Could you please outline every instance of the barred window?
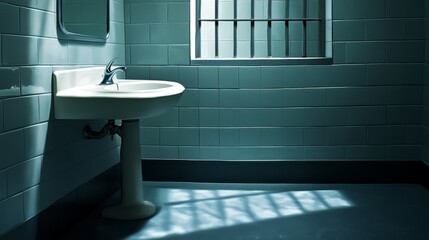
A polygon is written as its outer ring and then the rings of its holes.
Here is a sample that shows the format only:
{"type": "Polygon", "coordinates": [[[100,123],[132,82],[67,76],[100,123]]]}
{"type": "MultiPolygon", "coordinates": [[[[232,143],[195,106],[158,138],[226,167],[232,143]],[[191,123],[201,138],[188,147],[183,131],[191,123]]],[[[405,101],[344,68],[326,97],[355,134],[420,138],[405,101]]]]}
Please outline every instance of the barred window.
{"type": "Polygon", "coordinates": [[[242,64],[246,65],[261,64],[300,64],[323,63],[332,58],[332,10],[332,0],[191,0],[191,56],[192,64],[242,64]]]}

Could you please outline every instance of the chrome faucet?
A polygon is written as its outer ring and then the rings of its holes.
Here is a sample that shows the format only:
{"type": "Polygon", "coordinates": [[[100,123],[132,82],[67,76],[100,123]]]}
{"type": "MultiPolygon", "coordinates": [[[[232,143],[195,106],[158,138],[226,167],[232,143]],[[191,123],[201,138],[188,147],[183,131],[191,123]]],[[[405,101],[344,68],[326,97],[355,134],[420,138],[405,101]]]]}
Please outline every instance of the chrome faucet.
{"type": "Polygon", "coordinates": [[[106,65],[106,67],[104,73],[103,79],[100,85],[109,85],[114,83],[113,80],[114,75],[118,72],[120,71],[125,73],[126,67],[119,67],[112,70],[111,67],[113,63],[117,58],[117,57],[113,59],[106,65]]]}

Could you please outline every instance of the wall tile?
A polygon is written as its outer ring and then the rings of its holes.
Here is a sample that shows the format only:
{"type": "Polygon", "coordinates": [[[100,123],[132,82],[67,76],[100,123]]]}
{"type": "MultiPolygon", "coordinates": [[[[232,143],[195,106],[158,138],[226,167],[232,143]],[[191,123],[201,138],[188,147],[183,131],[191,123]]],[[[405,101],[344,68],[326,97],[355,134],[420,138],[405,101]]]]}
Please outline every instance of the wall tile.
{"type": "Polygon", "coordinates": [[[186,88],[196,88],[198,85],[198,68],[196,67],[179,67],[179,79],[178,81],[186,88]]]}
{"type": "Polygon", "coordinates": [[[140,45],[136,46],[131,46],[130,55],[131,53],[131,64],[134,65],[134,64],[138,65],[142,64],[147,65],[153,64],[151,65],[164,65],[168,64],[168,47],[164,45],[140,45]]]}
{"type": "Polygon", "coordinates": [[[201,128],[200,131],[200,145],[203,146],[219,146],[220,140],[220,130],[217,128],[201,128]]]}
{"type": "Polygon", "coordinates": [[[366,22],[357,20],[358,21],[334,21],[333,24],[333,29],[335,29],[335,31],[333,31],[333,41],[355,41],[364,40],[365,38],[365,23],[366,22]]]}
{"type": "Polygon", "coordinates": [[[362,106],[359,106],[355,107],[351,107],[347,108],[346,112],[347,116],[347,124],[350,125],[379,125],[386,124],[386,111],[384,106],[368,106],[360,107],[362,106]]]}
{"type": "Polygon", "coordinates": [[[186,128],[188,129],[180,128],[161,128],[160,131],[160,144],[163,145],[168,145],[179,146],[177,145],[185,146],[189,146],[198,145],[199,143],[199,129],[197,128],[186,128]]]}
{"type": "Polygon", "coordinates": [[[200,67],[199,66],[198,71],[199,88],[218,88],[219,86],[219,72],[217,67],[200,67]]]}
{"type": "Polygon", "coordinates": [[[177,106],[184,107],[184,106],[189,107],[198,107],[199,105],[199,91],[195,89],[186,89],[177,104],[177,106]]]}
{"type": "Polygon", "coordinates": [[[178,68],[176,67],[169,66],[167,67],[150,67],[150,79],[160,80],[177,81],[178,79],[178,68]]]}
{"type": "Polygon", "coordinates": [[[307,146],[316,145],[325,145],[326,143],[326,128],[322,127],[317,127],[319,128],[312,127],[314,128],[304,128],[303,143],[303,144],[307,146]]]}
{"type": "Polygon", "coordinates": [[[20,96],[21,92],[20,83],[20,75],[19,68],[15,67],[11,68],[1,68],[0,66],[0,74],[1,78],[0,85],[0,98],[5,97],[20,96]]]}
{"type": "Polygon", "coordinates": [[[425,32],[420,29],[425,29],[425,20],[423,19],[408,19],[406,22],[406,39],[421,40],[425,40],[425,32]]]}
{"type": "Polygon", "coordinates": [[[368,144],[373,145],[384,145],[401,144],[405,144],[406,132],[406,127],[404,126],[371,126],[373,127],[368,127],[367,131],[368,137],[368,144]]]}
{"type": "Polygon", "coordinates": [[[168,50],[169,52],[169,64],[172,65],[189,65],[190,61],[190,52],[189,45],[170,45],[168,50]]]}
{"type": "Polygon", "coordinates": [[[420,63],[424,62],[424,41],[410,41],[406,42],[386,42],[386,62],[401,62],[420,63]]]}
{"type": "Polygon", "coordinates": [[[8,192],[9,196],[14,195],[40,182],[41,178],[43,161],[43,157],[36,157],[12,167],[7,170],[8,192]]]}
{"type": "Polygon", "coordinates": [[[149,127],[144,127],[140,128],[140,143],[143,145],[158,145],[159,143],[159,128],[149,127]]]}
{"type": "Polygon", "coordinates": [[[286,129],[280,128],[260,128],[260,145],[263,146],[277,146],[290,145],[294,145],[292,144],[286,144],[286,138],[289,140],[290,139],[296,140],[292,134],[286,133],[286,129]],[[287,137],[291,136],[288,139],[287,137]]]}
{"type": "Polygon", "coordinates": [[[220,145],[223,146],[235,146],[239,145],[240,139],[239,129],[235,128],[222,128],[219,130],[220,140],[220,145]]]}
{"type": "Polygon", "coordinates": [[[131,23],[151,23],[166,22],[167,20],[167,4],[165,3],[130,3],[130,10],[129,14],[131,23]]]}
{"type": "Polygon", "coordinates": [[[108,37],[106,41],[107,43],[120,44],[124,44],[125,42],[125,27],[123,23],[114,22],[110,21],[109,37],[108,37]]]}
{"type": "Polygon", "coordinates": [[[39,104],[37,96],[25,97],[3,100],[4,118],[4,129],[5,131],[27,126],[38,123],[39,121],[39,104]]]}
{"type": "Polygon", "coordinates": [[[40,9],[52,12],[55,12],[56,10],[56,1],[37,1],[37,8],[40,9]]]}
{"type": "Polygon", "coordinates": [[[6,176],[6,171],[0,171],[0,201],[4,199],[5,197],[6,199],[7,193],[6,176]]]}
{"type": "MultiPolygon", "coordinates": [[[[94,62],[94,52],[95,50],[90,46],[92,45],[84,45],[80,43],[76,42],[69,42],[71,43],[67,43],[67,49],[65,50],[60,50],[66,52],[67,59],[66,61],[70,64],[90,64],[94,62]]],[[[55,58],[55,56],[50,56],[48,52],[45,58],[47,61],[51,58],[55,58]]],[[[45,43],[46,49],[47,52],[49,50],[48,45],[49,44],[45,43]]],[[[61,51],[59,50],[58,49],[58,45],[57,47],[57,51],[61,51]]]]}
{"type": "Polygon", "coordinates": [[[388,146],[386,147],[386,151],[387,159],[394,160],[418,161],[422,159],[422,156],[421,147],[417,145],[415,146],[388,146]]]}
{"type": "Polygon", "coordinates": [[[398,0],[386,0],[386,7],[387,17],[400,18],[415,17],[419,18],[423,18],[425,16],[424,9],[425,0],[415,0],[412,4],[408,4],[404,1],[398,0]]]}
{"type": "Polygon", "coordinates": [[[0,3],[0,32],[3,34],[18,34],[20,30],[19,8],[20,7],[10,5],[8,4],[0,3]]]}
{"type": "Polygon", "coordinates": [[[55,30],[56,22],[52,22],[53,18],[53,14],[43,11],[35,10],[31,9],[21,8],[20,11],[21,34],[26,35],[52,37],[56,36],[54,30],[55,30]]]}
{"type": "Polygon", "coordinates": [[[283,75],[283,71],[282,67],[261,67],[261,87],[264,88],[280,88],[284,86],[283,81],[284,77],[283,75]]]}
{"type": "Polygon", "coordinates": [[[3,104],[1,100],[0,101],[0,135],[3,131],[3,124],[4,126],[3,121],[3,104]]]}
{"type": "Polygon", "coordinates": [[[33,8],[37,8],[37,1],[25,0],[2,0],[2,2],[8,3],[21,6],[29,7],[33,8]]]}
{"type": "Polygon", "coordinates": [[[21,36],[3,35],[2,38],[2,59],[3,65],[33,65],[38,64],[38,51],[37,38],[21,36]]]}
{"type": "Polygon", "coordinates": [[[168,17],[168,22],[189,22],[190,17],[189,14],[189,3],[185,2],[169,2],[168,5],[168,11],[167,19],[168,17]]]}
{"type": "MultiPolygon", "coordinates": [[[[39,58],[39,63],[42,64],[66,64],[68,59],[67,58],[67,45],[60,42],[56,39],[47,39],[41,38],[38,40],[39,58]]],[[[92,57],[88,59],[92,60],[92,57]]]]}
{"type": "Polygon", "coordinates": [[[111,21],[123,23],[124,21],[124,12],[125,14],[124,7],[124,1],[114,1],[110,0],[111,7],[109,8],[114,9],[114,11],[110,11],[110,19],[111,21]]]}
{"type": "Polygon", "coordinates": [[[347,146],[347,159],[358,160],[385,160],[386,158],[386,150],[385,146],[347,146]]]}
{"type": "Polygon", "coordinates": [[[182,108],[180,109],[179,110],[179,126],[184,127],[189,127],[198,126],[199,122],[199,113],[198,108],[182,108]]]}
{"type": "Polygon", "coordinates": [[[307,159],[316,159],[333,160],[337,159],[339,160],[346,159],[346,148],[343,146],[307,146],[309,147],[305,147],[304,154],[304,158],[307,159]]]}
{"type": "Polygon", "coordinates": [[[2,218],[0,218],[0,235],[4,233],[15,226],[24,222],[23,200],[23,196],[21,195],[17,195],[10,198],[0,201],[0,211],[2,214],[2,218]]]}
{"type": "Polygon", "coordinates": [[[361,145],[366,144],[367,136],[367,132],[365,127],[329,127],[331,128],[327,128],[327,134],[326,132],[327,140],[327,145],[361,145]]]}
{"type": "MultiPolygon", "coordinates": [[[[283,105],[288,107],[293,106],[298,106],[296,107],[305,106],[324,106],[326,105],[327,97],[326,90],[324,89],[285,89],[283,92],[283,105]]],[[[332,102],[331,101],[331,105],[340,105],[338,104],[332,104],[332,102]]]]}
{"type": "Polygon", "coordinates": [[[350,42],[346,44],[347,63],[378,63],[386,61],[386,44],[383,42],[350,42]]]}
{"type": "Polygon", "coordinates": [[[236,67],[219,67],[219,87],[222,88],[238,88],[239,83],[238,82],[238,68],[236,67]]]}
{"type": "Polygon", "coordinates": [[[29,159],[45,153],[53,149],[55,141],[54,140],[53,126],[51,126],[47,123],[44,123],[36,125],[23,129],[24,135],[24,155],[25,159],[29,159]]]}
{"type": "Polygon", "coordinates": [[[346,43],[344,42],[334,42],[333,45],[333,63],[335,64],[339,64],[346,63],[346,43]]]}
{"type": "Polygon", "coordinates": [[[240,146],[260,146],[261,144],[261,129],[259,128],[240,128],[239,130],[240,146]]]}
{"type": "Polygon", "coordinates": [[[219,103],[220,107],[239,107],[240,105],[240,95],[239,97],[240,90],[232,89],[221,89],[219,93],[219,103]]]}
{"type": "Polygon", "coordinates": [[[178,157],[181,159],[200,159],[200,151],[199,147],[194,147],[183,146],[179,147],[179,153],[178,157]]]}
{"type": "Polygon", "coordinates": [[[199,126],[202,127],[219,127],[221,122],[222,110],[221,110],[214,108],[200,108],[199,111],[199,126]]]}
{"type": "Polygon", "coordinates": [[[39,121],[42,122],[43,122],[54,119],[54,115],[52,105],[52,98],[51,94],[40,94],[42,95],[38,95],[39,99],[39,121]]]}
{"type": "Polygon", "coordinates": [[[19,131],[14,131],[6,133],[0,135],[0,147],[2,154],[2,161],[0,161],[0,169],[3,169],[14,164],[16,164],[24,160],[24,139],[22,130],[17,130],[19,131]]]}
{"type": "Polygon", "coordinates": [[[199,106],[202,107],[218,107],[219,105],[219,90],[217,89],[202,89],[198,91],[199,93],[199,106]]]}
{"type": "Polygon", "coordinates": [[[127,44],[142,44],[149,43],[149,24],[126,24],[125,27],[126,40],[127,44]]]}
{"type": "Polygon", "coordinates": [[[373,64],[366,66],[367,72],[367,77],[368,85],[403,85],[407,84],[407,70],[406,66],[395,64],[373,64]]]}
{"type": "Polygon", "coordinates": [[[171,23],[167,24],[150,24],[149,31],[150,43],[161,44],[189,44],[189,27],[187,23],[171,23]]]}
{"type": "Polygon", "coordinates": [[[358,1],[350,0],[345,0],[345,18],[352,19],[365,19],[382,18],[386,17],[386,12],[385,8],[386,4],[386,0],[362,0],[358,1]]]}
{"type": "Polygon", "coordinates": [[[413,145],[413,144],[417,145],[422,144],[423,136],[423,127],[421,126],[407,126],[406,131],[406,138],[405,140],[406,144],[410,144],[413,145]]]}
{"type": "Polygon", "coordinates": [[[346,0],[333,0],[333,5],[332,3],[333,11],[332,9],[333,15],[333,19],[337,20],[340,19],[345,19],[345,12],[346,0]]]}
{"type": "Polygon", "coordinates": [[[393,105],[404,104],[405,102],[405,97],[406,89],[403,87],[374,87],[368,89],[368,102],[372,105],[393,105]]]}
{"type": "Polygon", "coordinates": [[[327,89],[326,95],[327,97],[327,105],[334,106],[344,106],[363,105],[367,105],[368,103],[368,89],[359,87],[354,88],[350,88],[346,87],[344,88],[331,88],[327,89]]]}
{"type": "Polygon", "coordinates": [[[239,87],[243,89],[250,88],[254,88],[258,89],[261,88],[261,72],[260,68],[256,67],[239,67],[239,87]]]}
{"type": "Polygon", "coordinates": [[[126,78],[131,79],[149,79],[149,67],[143,67],[133,66],[129,66],[128,68],[127,66],[126,77],[126,78]]]}
{"type": "Polygon", "coordinates": [[[141,126],[150,126],[157,127],[161,126],[166,127],[177,127],[178,125],[179,119],[178,114],[178,110],[177,108],[173,108],[162,115],[154,117],[147,118],[143,118],[141,121],[141,126]]]}
{"type": "Polygon", "coordinates": [[[417,125],[421,123],[422,115],[422,108],[419,106],[390,106],[386,107],[386,123],[389,124],[406,124],[417,125]]]}
{"type": "Polygon", "coordinates": [[[22,95],[27,95],[45,93],[50,93],[52,89],[52,84],[51,86],[52,78],[52,67],[46,66],[47,67],[41,66],[36,67],[23,67],[20,69],[21,77],[21,87],[22,95]]]}
{"type": "Polygon", "coordinates": [[[284,91],[281,89],[269,89],[267,90],[261,90],[260,93],[261,98],[260,101],[260,106],[263,107],[272,107],[274,108],[283,107],[283,97],[284,91]]]}
{"type": "Polygon", "coordinates": [[[406,39],[406,22],[402,20],[392,19],[377,19],[373,20],[365,20],[366,26],[366,40],[399,40],[406,39]]]}

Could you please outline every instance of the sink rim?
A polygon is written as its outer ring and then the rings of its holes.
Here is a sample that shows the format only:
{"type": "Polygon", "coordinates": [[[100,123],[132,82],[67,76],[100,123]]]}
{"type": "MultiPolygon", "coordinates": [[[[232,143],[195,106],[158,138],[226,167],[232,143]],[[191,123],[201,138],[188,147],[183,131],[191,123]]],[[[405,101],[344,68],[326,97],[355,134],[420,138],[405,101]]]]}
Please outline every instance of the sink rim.
{"type": "Polygon", "coordinates": [[[108,87],[113,85],[107,85],[91,84],[78,86],[70,88],[57,92],[56,97],[83,98],[128,98],[132,99],[157,98],[169,96],[178,94],[182,93],[186,89],[180,84],[175,82],[158,80],[150,80],[128,79],[117,79],[114,83],[118,86],[126,84],[134,84],[138,85],[151,84],[166,85],[162,88],[143,90],[129,91],[125,91],[117,90],[119,91],[105,89],[108,87]]]}

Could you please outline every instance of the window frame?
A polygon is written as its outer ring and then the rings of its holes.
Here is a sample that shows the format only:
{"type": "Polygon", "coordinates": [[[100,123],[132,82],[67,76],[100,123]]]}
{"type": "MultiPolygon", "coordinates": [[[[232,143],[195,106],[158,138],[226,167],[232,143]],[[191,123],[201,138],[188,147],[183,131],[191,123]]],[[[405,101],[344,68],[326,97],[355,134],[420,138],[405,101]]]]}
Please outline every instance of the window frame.
{"type": "MultiPolygon", "coordinates": [[[[200,38],[200,31],[197,31],[199,22],[208,19],[203,19],[197,20],[197,15],[198,3],[203,0],[190,0],[190,49],[191,65],[202,65],[209,66],[224,65],[228,66],[241,65],[247,66],[248,65],[311,65],[333,64],[332,30],[332,0],[325,0],[325,19],[319,21],[324,22],[325,38],[324,44],[325,56],[321,57],[259,57],[237,58],[236,57],[228,58],[215,57],[211,58],[205,58],[197,57],[197,48],[200,48],[200,42],[196,41],[200,38]]],[[[223,19],[215,18],[216,19],[210,21],[226,21],[223,19]]],[[[254,20],[258,20],[260,19],[252,18],[254,20]]],[[[267,1],[271,2],[274,0],[269,0],[267,1]]],[[[214,0],[217,2],[220,0],[214,0]]],[[[256,0],[250,0],[253,2],[256,0]]],[[[234,1],[236,4],[237,0],[234,1]]]]}

